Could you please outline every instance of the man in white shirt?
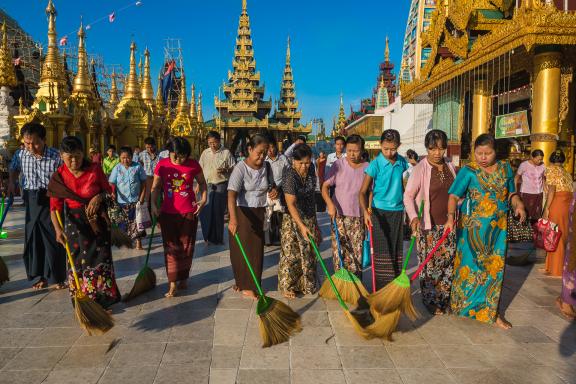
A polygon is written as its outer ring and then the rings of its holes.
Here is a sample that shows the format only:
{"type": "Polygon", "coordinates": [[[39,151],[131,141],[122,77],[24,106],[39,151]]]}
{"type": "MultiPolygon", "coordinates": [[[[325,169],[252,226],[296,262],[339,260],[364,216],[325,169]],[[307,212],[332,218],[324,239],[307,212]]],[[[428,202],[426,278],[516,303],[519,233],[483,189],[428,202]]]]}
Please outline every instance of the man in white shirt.
{"type": "Polygon", "coordinates": [[[333,163],[337,161],[339,159],[343,157],[346,157],[346,153],[344,152],[346,140],[343,136],[339,136],[335,138],[335,152],[331,153],[327,156],[326,167],[326,172],[329,172],[329,170],[333,163]]]}
{"type": "MultiPolygon", "coordinates": [[[[280,192],[280,200],[282,201],[282,205],[285,206],[283,195],[281,191],[283,175],[290,166],[290,162],[286,156],[278,153],[277,143],[272,142],[269,147],[269,148],[266,160],[270,165],[270,169],[272,170],[274,182],[280,192]]],[[[268,228],[265,232],[265,241],[266,245],[280,245],[280,229],[282,221],[282,212],[272,212],[269,218],[270,224],[268,228]]]]}
{"type": "Polygon", "coordinates": [[[204,150],[200,157],[199,162],[201,166],[207,183],[208,193],[208,202],[204,209],[200,213],[201,226],[204,240],[208,244],[220,245],[223,244],[224,227],[224,219],[227,203],[227,194],[228,180],[235,163],[232,153],[221,144],[221,138],[219,133],[215,131],[210,131],[207,136],[208,149],[204,150]]]}

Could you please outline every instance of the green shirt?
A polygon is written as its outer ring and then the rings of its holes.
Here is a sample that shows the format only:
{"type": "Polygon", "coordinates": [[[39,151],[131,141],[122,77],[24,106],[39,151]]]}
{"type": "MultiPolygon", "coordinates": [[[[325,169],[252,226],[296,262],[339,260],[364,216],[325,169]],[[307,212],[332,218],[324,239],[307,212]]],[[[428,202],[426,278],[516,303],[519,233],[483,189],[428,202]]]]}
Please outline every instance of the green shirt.
{"type": "Polygon", "coordinates": [[[117,156],[110,158],[107,155],[103,160],[102,164],[104,175],[109,176],[114,168],[119,162],[119,157],[117,156]]]}

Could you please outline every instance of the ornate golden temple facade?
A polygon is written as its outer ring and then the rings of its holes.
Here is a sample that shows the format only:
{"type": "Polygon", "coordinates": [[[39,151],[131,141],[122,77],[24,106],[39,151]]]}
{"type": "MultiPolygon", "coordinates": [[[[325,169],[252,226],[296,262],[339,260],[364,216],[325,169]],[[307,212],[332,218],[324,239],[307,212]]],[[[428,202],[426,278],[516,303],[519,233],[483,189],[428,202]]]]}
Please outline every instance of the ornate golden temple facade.
{"type": "Polygon", "coordinates": [[[247,10],[247,0],[242,0],[242,11],[240,17],[233,62],[233,71],[228,72],[228,82],[222,86],[224,98],[215,97],[215,106],[218,112],[218,117],[206,123],[212,129],[219,130],[223,135],[225,143],[232,151],[243,147],[249,135],[259,132],[268,131],[280,142],[286,137],[294,133],[301,134],[310,134],[313,126],[300,124],[301,113],[298,109],[290,60],[291,56],[289,40],[286,55],[286,62],[282,82],[281,93],[276,112],[270,117],[273,102],[264,99],[265,87],[260,85],[260,73],[256,71],[256,62],[252,43],[250,21],[247,10]]]}
{"type": "Polygon", "coordinates": [[[576,59],[576,8],[561,0],[486,1],[482,0],[464,1],[447,0],[437,3],[430,28],[422,34],[422,46],[430,49],[430,56],[421,69],[418,77],[401,84],[402,103],[434,103],[433,127],[448,132],[451,143],[449,150],[452,155],[470,158],[470,146],[474,139],[483,133],[501,133],[500,117],[516,113],[526,114],[529,130],[522,131],[520,126],[503,140],[498,140],[504,145],[511,142],[525,152],[535,149],[543,149],[546,160],[556,148],[562,148],[569,159],[567,167],[573,170],[576,93],[573,76],[576,59]]]}

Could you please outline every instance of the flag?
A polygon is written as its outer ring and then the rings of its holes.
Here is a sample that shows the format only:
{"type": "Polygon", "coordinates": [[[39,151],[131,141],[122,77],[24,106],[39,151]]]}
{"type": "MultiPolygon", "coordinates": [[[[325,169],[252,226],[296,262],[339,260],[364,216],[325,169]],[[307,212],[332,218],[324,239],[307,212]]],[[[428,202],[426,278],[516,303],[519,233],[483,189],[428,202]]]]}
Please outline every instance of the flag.
{"type": "Polygon", "coordinates": [[[168,97],[170,92],[172,88],[173,78],[173,73],[174,72],[170,71],[162,78],[162,94],[164,101],[165,104],[169,103],[168,102],[168,97]]]}
{"type": "Polygon", "coordinates": [[[91,25],[88,24],[85,29],[88,30],[90,30],[91,29],[91,25]]]}
{"type": "Polygon", "coordinates": [[[66,36],[62,37],[59,41],[59,45],[61,46],[63,46],[67,45],[68,38],[66,37],[68,36],[66,36]]]}
{"type": "Polygon", "coordinates": [[[113,23],[115,20],[115,12],[112,12],[108,17],[110,23],[113,23]]]}
{"type": "Polygon", "coordinates": [[[135,5],[138,6],[142,5],[142,1],[136,1],[135,5]]]}

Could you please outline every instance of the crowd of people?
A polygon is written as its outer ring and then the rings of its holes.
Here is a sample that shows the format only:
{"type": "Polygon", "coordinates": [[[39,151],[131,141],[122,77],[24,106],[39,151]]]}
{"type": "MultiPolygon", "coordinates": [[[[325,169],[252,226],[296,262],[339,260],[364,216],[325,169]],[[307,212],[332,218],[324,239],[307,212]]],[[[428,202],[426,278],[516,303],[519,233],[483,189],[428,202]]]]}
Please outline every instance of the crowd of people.
{"type": "Polygon", "coordinates": [[[14,196],[20,172],[26,213],[24,261],[28,278],[36,289],[45,289],[51,280],[57,289],[75,289],[67,273],[63,244],[69,243],[84,293],[107,308],[121,299],[115,282],[110,229],[115,223],[141,248],[146,233],[135,224],[135,210],[144,205],[161,228],[168,284],[167,299],[186,289],[195,249],[198,223],[207,246],[222,246],[227,214],[230,257],[235,281],[234,290],[253,299],[258,293],[235,237],[240,238],[258,280],[262,277],[265,245],[281,245],[278,272],[278,291],[288,299],[315,293],[318,289],[315,257],[309,240],[322,241],[316,212],[326,209],[330,218],[334,268],[344,268],[362,278],[362,246],[368,230],[373,237],[375,288],[381,289],[401,274],[405,223],[417,239],[417,253],[420,264],[441,238],[447,237],[419,276],[423,303],[433,316],[451,313],[508,329],[512,326],[504,317],[500,303],[508,247],[507,230],[510,216],[521,222],[543,218],[558,224],[563,236],[556,251],[547,254],[544,273],[562,279],[562,293],[556,302],[563,316],[576,319],[574,287],[576,272],[571,220],[574,212],[573,180],[563,167],[566,157],[560,150],[551,154],[549,167],[543,166],[543,152],[535,149],[515,173],[508,161],[497,161],[495,138],[485,133],[474,141],[472,162],[459,169],[446,157],[448,138],[442,130],[431,130],[425,136],[426,157],[409,150],[407,158],[399,155],[400,135],[396,130],[385,130],[381,137],[381,152],[369,163],[362,136],[336,137],[334,153],[315,156],[305,137],[300,137],[281,154],[274,139],[263,133],[249,138],[245,154],[237,158],[223,146],[218,132],[210,132],[206,137],[208,147],[197,160],[191,157],[191,145],[185,138],[171,137],[160,153],[153,138],[146,138],[144,150],[109,146],[104,157],[94,148],[90,148],[90,159],[85,158],[82,141],[75,137],[64,137],[59,150],[46,146],[46,131],[41,124],[27,123],[20,132],[25,148],[12,158],[7,193],[14,196]],[[124,214],[122,222],[115,222],[106,211],[115,203],[124,214]],[[54,212],[64,212],[65,222],[61,227],[54,212]],[[344,261],[339,263],[338,246],[344,261]]]}

